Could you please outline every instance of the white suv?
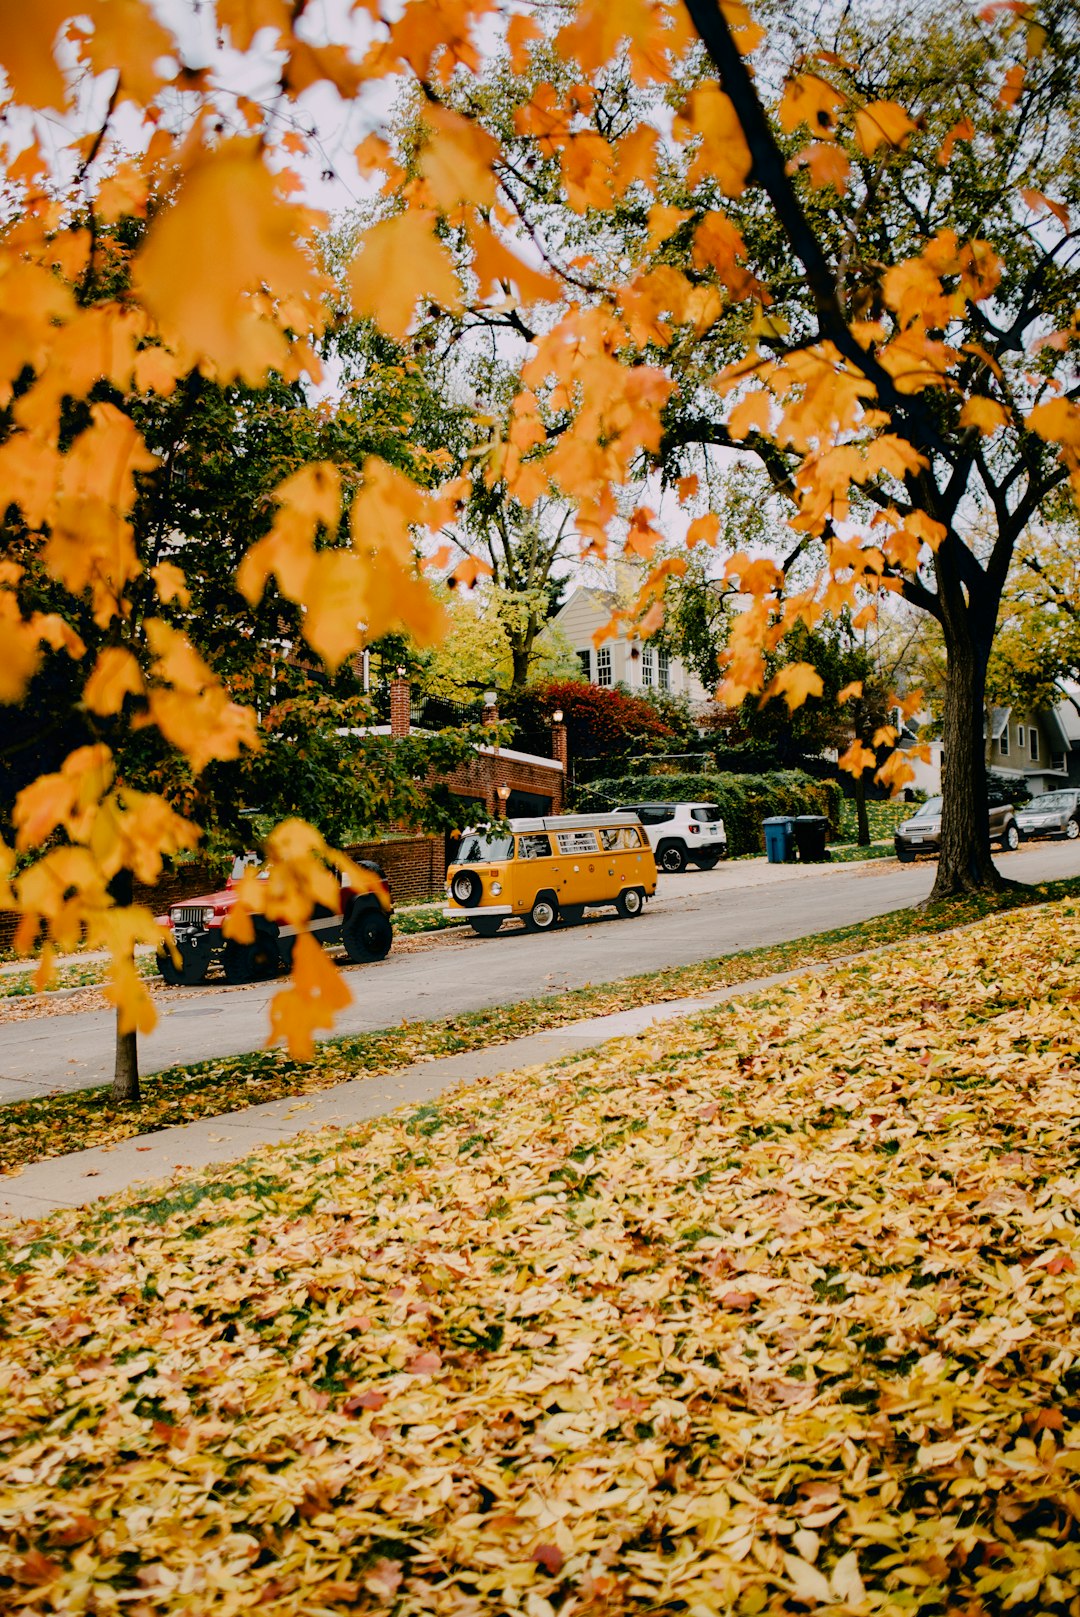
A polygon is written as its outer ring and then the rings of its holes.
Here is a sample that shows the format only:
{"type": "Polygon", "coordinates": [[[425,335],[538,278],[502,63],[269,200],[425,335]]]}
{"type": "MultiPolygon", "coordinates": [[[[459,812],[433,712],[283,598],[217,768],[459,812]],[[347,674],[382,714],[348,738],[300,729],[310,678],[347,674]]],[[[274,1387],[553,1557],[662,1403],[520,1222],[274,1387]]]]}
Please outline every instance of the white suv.
{"type": "Polygon", "coordinates": [[[726,832],[719,808],[715,803],[678,803],[645,802],[622,806],[617,810],[637,817],[644,828],[659,869],[667,873],[679,873],[691,862],[703,870],[711,870],[727,852],[726,832]]]}

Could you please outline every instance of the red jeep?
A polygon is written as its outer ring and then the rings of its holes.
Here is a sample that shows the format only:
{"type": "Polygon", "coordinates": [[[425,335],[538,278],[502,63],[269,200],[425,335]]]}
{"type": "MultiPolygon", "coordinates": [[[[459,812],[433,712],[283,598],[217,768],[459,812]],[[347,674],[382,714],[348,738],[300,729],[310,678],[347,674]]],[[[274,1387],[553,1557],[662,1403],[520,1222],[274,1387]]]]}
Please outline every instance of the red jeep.
{"type": "MultiPolygon", "coordinates": [[[[158,923],[170,929],[180,958],[179,968],[167,947],[157,953],[157,967],[166,984],[194,985],[204,980],[213,961],[218,958],[229,983],[245,983],[270,978],[290,968],[297,927],[280,925],[259,914],[252,917],[256,937],[247,944],[222,937],[222,923],[236,902],[236,884],[253,859],[238,858],[224,890],[171,906],[167,916],[158,917],[158,923]]],[[[393,943],[391,888],[381,867],[373,861],[356,861],[379,878],[376,890],[355,893],[343,880],[340,887],[340,908],[334,913],[319,905],[308,923],[312,935],[325,947],[341,945],[351,961],[358,963],[385,958],[393,943]]]]}

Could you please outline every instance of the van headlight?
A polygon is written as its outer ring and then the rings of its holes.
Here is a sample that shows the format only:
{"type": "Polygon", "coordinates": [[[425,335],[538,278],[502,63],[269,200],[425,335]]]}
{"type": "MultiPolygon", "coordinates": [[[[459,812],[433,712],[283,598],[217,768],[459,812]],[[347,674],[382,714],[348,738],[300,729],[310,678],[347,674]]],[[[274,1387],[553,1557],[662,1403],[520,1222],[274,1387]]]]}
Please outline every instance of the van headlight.
{"type": "Polygon", "coordinates": [[[502,887],[499,881],[495,880],[491,884],[490,890],[492,894],[496,896],[500,895],[502,891],[502,887]]]}

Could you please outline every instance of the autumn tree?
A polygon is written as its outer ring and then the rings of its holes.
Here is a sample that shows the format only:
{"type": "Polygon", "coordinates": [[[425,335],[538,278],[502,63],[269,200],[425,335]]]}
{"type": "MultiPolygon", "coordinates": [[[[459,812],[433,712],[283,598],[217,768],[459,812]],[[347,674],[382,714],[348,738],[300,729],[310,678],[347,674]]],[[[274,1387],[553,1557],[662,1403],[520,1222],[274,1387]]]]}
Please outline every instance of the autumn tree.
{"type": "MultiPolygon", "coordinates": [[[[784,560],[729,557],[724,572],[753,603],[733,629],[726,672],[732,695],[763,688],[767,655],[794,626],[895,591],[940,621],[948,650],[946,811],[936,893],[995,883],[980,805],[983,760],[969,721],[980,708],[997,613],[1018,534],[1078,469],[1076,205],[1076,9],[1064,0],[892,25],[887,52],[845,20],[839,49],[790,59],[783,83],[743,0],[646,0],[511,11],[484,0],[319,12],[279,0],[207,0],[197,47],[144,0],[43,0],[0,15],[5,101],[0,478],[7,529],[0,575],[0,702],[19,706],[50,649],[72,659],[85,713],[156,737],[195,777],[260,748],[260,714],[216,673],[182,614],[189,586],[181,554],[146,563],[132,518],[142,489],[163,467],[128,399],[168,399],[193,376],[214,385],[332,387],[319,348],[338,320],[370,321],[397,344],[434,308],[512,326],[521,344],[514,397],[484,457],[437,487],[374,452],[347,469],[321,451],[273,488],[268,525],[243,551],[235,586],[252,613],[269,597],[294,607],[302,645],[331,672],[389,631],[433,644],[445,623],[421,559],[476,496],[570,508],[581,545],[601,559],[616,545],[650,562],[664,537],[637,489],[645,466],[670,468],[693,446],[729,446],[758,457],[793,508],[793,547],[821,555],[821,578],[792,592],[784,560]],[[327,163],[310,88],[361,106],[371,130],[356,155],[367,176],[381,175],[385,207],[360,233],[336,286],[322,269],[303,177],[327,163]],[[494,107],[485,93],[488,64],[503,55],[522,92],[494,107]],[[988,552],[967,542],[973,507],[995,523],[988,552]],[[406,130],[393,118],[394,86],[411,85],[416,111],[406,130]],[[127,241],[113,228],[124,218],[141,222],[127,241]],[[235,86],[266,85],[261,103],[235,86]]],[[[159,941],[151,916],[115,892],[120,871],[153,881],[166,857],[195,844],[200,828],[159,789],[123,780],[116,745],[97,739],[74,749],[17,795],[2,898],[21,912],[20,946],[69,947],[85,937],[113,952],[112,993],[125,1029],[148,1025],[153,1011],[130,963],[135,941],[159,941]]],[[[274,879],[244,885],[235,925],[270,904],[300,924],[348,866],[314,827],[290,819],[267,837],[274,879]]],[[[273,1025],[302,1053],[327,1018],[327,977],[311,938],[301,935],[273,1025]]],[[[667,555],[652,566],[631,609],[645,634],[660,627],[664,586],[682,559],[667,555]]],[[[795,664],[769,682],[794,707],[813,686],[813,669],[795,664]]],[[[708,541],[716,513],[702,511],[696,538],[708,541]]]]}

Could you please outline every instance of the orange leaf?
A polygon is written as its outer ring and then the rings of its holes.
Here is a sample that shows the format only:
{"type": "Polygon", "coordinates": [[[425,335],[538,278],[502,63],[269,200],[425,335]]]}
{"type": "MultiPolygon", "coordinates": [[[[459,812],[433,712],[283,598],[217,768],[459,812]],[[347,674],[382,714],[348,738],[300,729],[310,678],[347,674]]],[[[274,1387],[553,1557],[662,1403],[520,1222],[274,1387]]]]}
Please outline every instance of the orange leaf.
{"type": "Polygon", "coordinates": [[[863,694],[863,681],[855,680],[844,686],[838,693],[836,698],[837,704],[843,704],[849,700],[861,698],[863,694]]]}
{"type": "Polygon", "coordinates": [[[390,335],[401,338],[407,334],[419,299],[429,299],[447,309],[458,309],[461,305],[460,291],[447,247],[434,234],[435,214],[426,210],[413,209],[375,225],[362,236],[361,249],[349,271],[348,278],[353,308],[359,316],[373,319],[390,335]]]}
{"type": "Polygon", "coordinates": [[[711,546],[715,545],[720,532],[720,518],[715,512],[708,512],[690,522],[686,536],[686,542],[691,548],[700,543],[705,543],[711,546]]]}
{"type": "Polygon", "coordinates": [[[1021,188],[1021,195],[1030,208],[1037,213],[1050,212],[1067,231],[1070,227],[1070,211],[1064,204],[1054,201],[1038,190],[1031,188],[1021,188]]]}
{"type": "Polygon", "coordinates": [[[1045,440],[1058,443],[1070,449],[1080,449],[1080,408],[1063,396],[1045,402],[1035,407],[1026,418],[1026,426],[1045,440]]]}
{"type": "Polygon", "coordinates": [[[950,161],[956,143],[961,140],[969,142],[975,138],[975,127],[971,120],[965,117],[954,124],[947,134],[938,155],[937,160],[940,166],[945,167],[950,161]]]}
{"type": "Polygon", "coordinates": [[[673,128],[676,138],[685,142],[698,135],[700,142],[687,174],[687,184],[692,187],[702,178],[713,178],[726,196],[737,197],[744,191],[753,163],[752,155],[732,102],[714,81],[707,81],[691,91],[683,111],[675,120],[673,128]]]}
{"type": "Polygon", "coordinates": [[[841,197],[846,193],[850,172],[850,160],[844,150],[837,144],[818,141],[802,149],[791,162],[789,168],[806,167],[809,173],[811,182],[815,189],[822,189],[830,185],[841,197]]]}
{"type": "Polygon", "coordinates": [[[806,124],[814,135],[831,136],[836,121],[835,114],[847,104],[847,98],[820,76],[812,73],[806,73],[787,79],[777,113],[781,128],[790,133],[801,124],[806,124]]]}
{"type": "Polygon", "coordinates": [[[820,697],[823,690],[823,681],[817,671],[808,663],[798,662],[790,664],[778,671],[764,692],[759,705],[763,706],[770,698],[783,695],[790,713],[801,705],[810,697],[820,697]]]}
{"type": "Polygon", "coordinates": [[[1022,93],[1025,77],[1025,70],[1023,66],[1015,65],[1007,71],[1002,88],[997,98],[998,104],[1003,108],[1009,108],[1016,104],[1022,93]]]}
{"type": "Polygon", "coordinates": [[[856,138],[864,155],[871,155],[882,143],[896,149],[902,148],[916,127],[906,110],[894,101],[875,101],[856,112],[855,125],[856,138]]]}
{"type": "Polygon", "coordinates": [[[137,661],[131,652],[121,647],[107,647],[100,652],[93,670],[84,688],[83,699],[85,706],[93,712],[105,716],[120,713],[126,695],[141,695],[144,689],[142,674],[137,661]]]}
{"type": "Polygon", "coordinates": [[[301,931],[294,945],[290,987],[277,994],[270,1004],[271,1033],[267,1045],[283,1040],[292,1059],[310,1060],[314,1053],[314,1032],[320,1028],[329,1030],[333,1026],[335,1014],[352,1002],[352,994],[341,974],[310,934],[301,931]]]}
{"type": "Polygon", "coordinates": [[[61,25],[69,20],[75,9],[70,0],[35,0],[32,5],[5,4],[0,9],[0,60],[14,99],[28,107],[63,108],[67,99],[66,85],[55,59],[54,47],[61,25]]]}
{"type": "Polygon", "coordinates": [[[960,414],[959,423],[963,427],[976,426],[983,435],[991,435],[1009,420],[1008,412],[1000,402],[991,398],[975,395],[965,401],[960,414]]]}

